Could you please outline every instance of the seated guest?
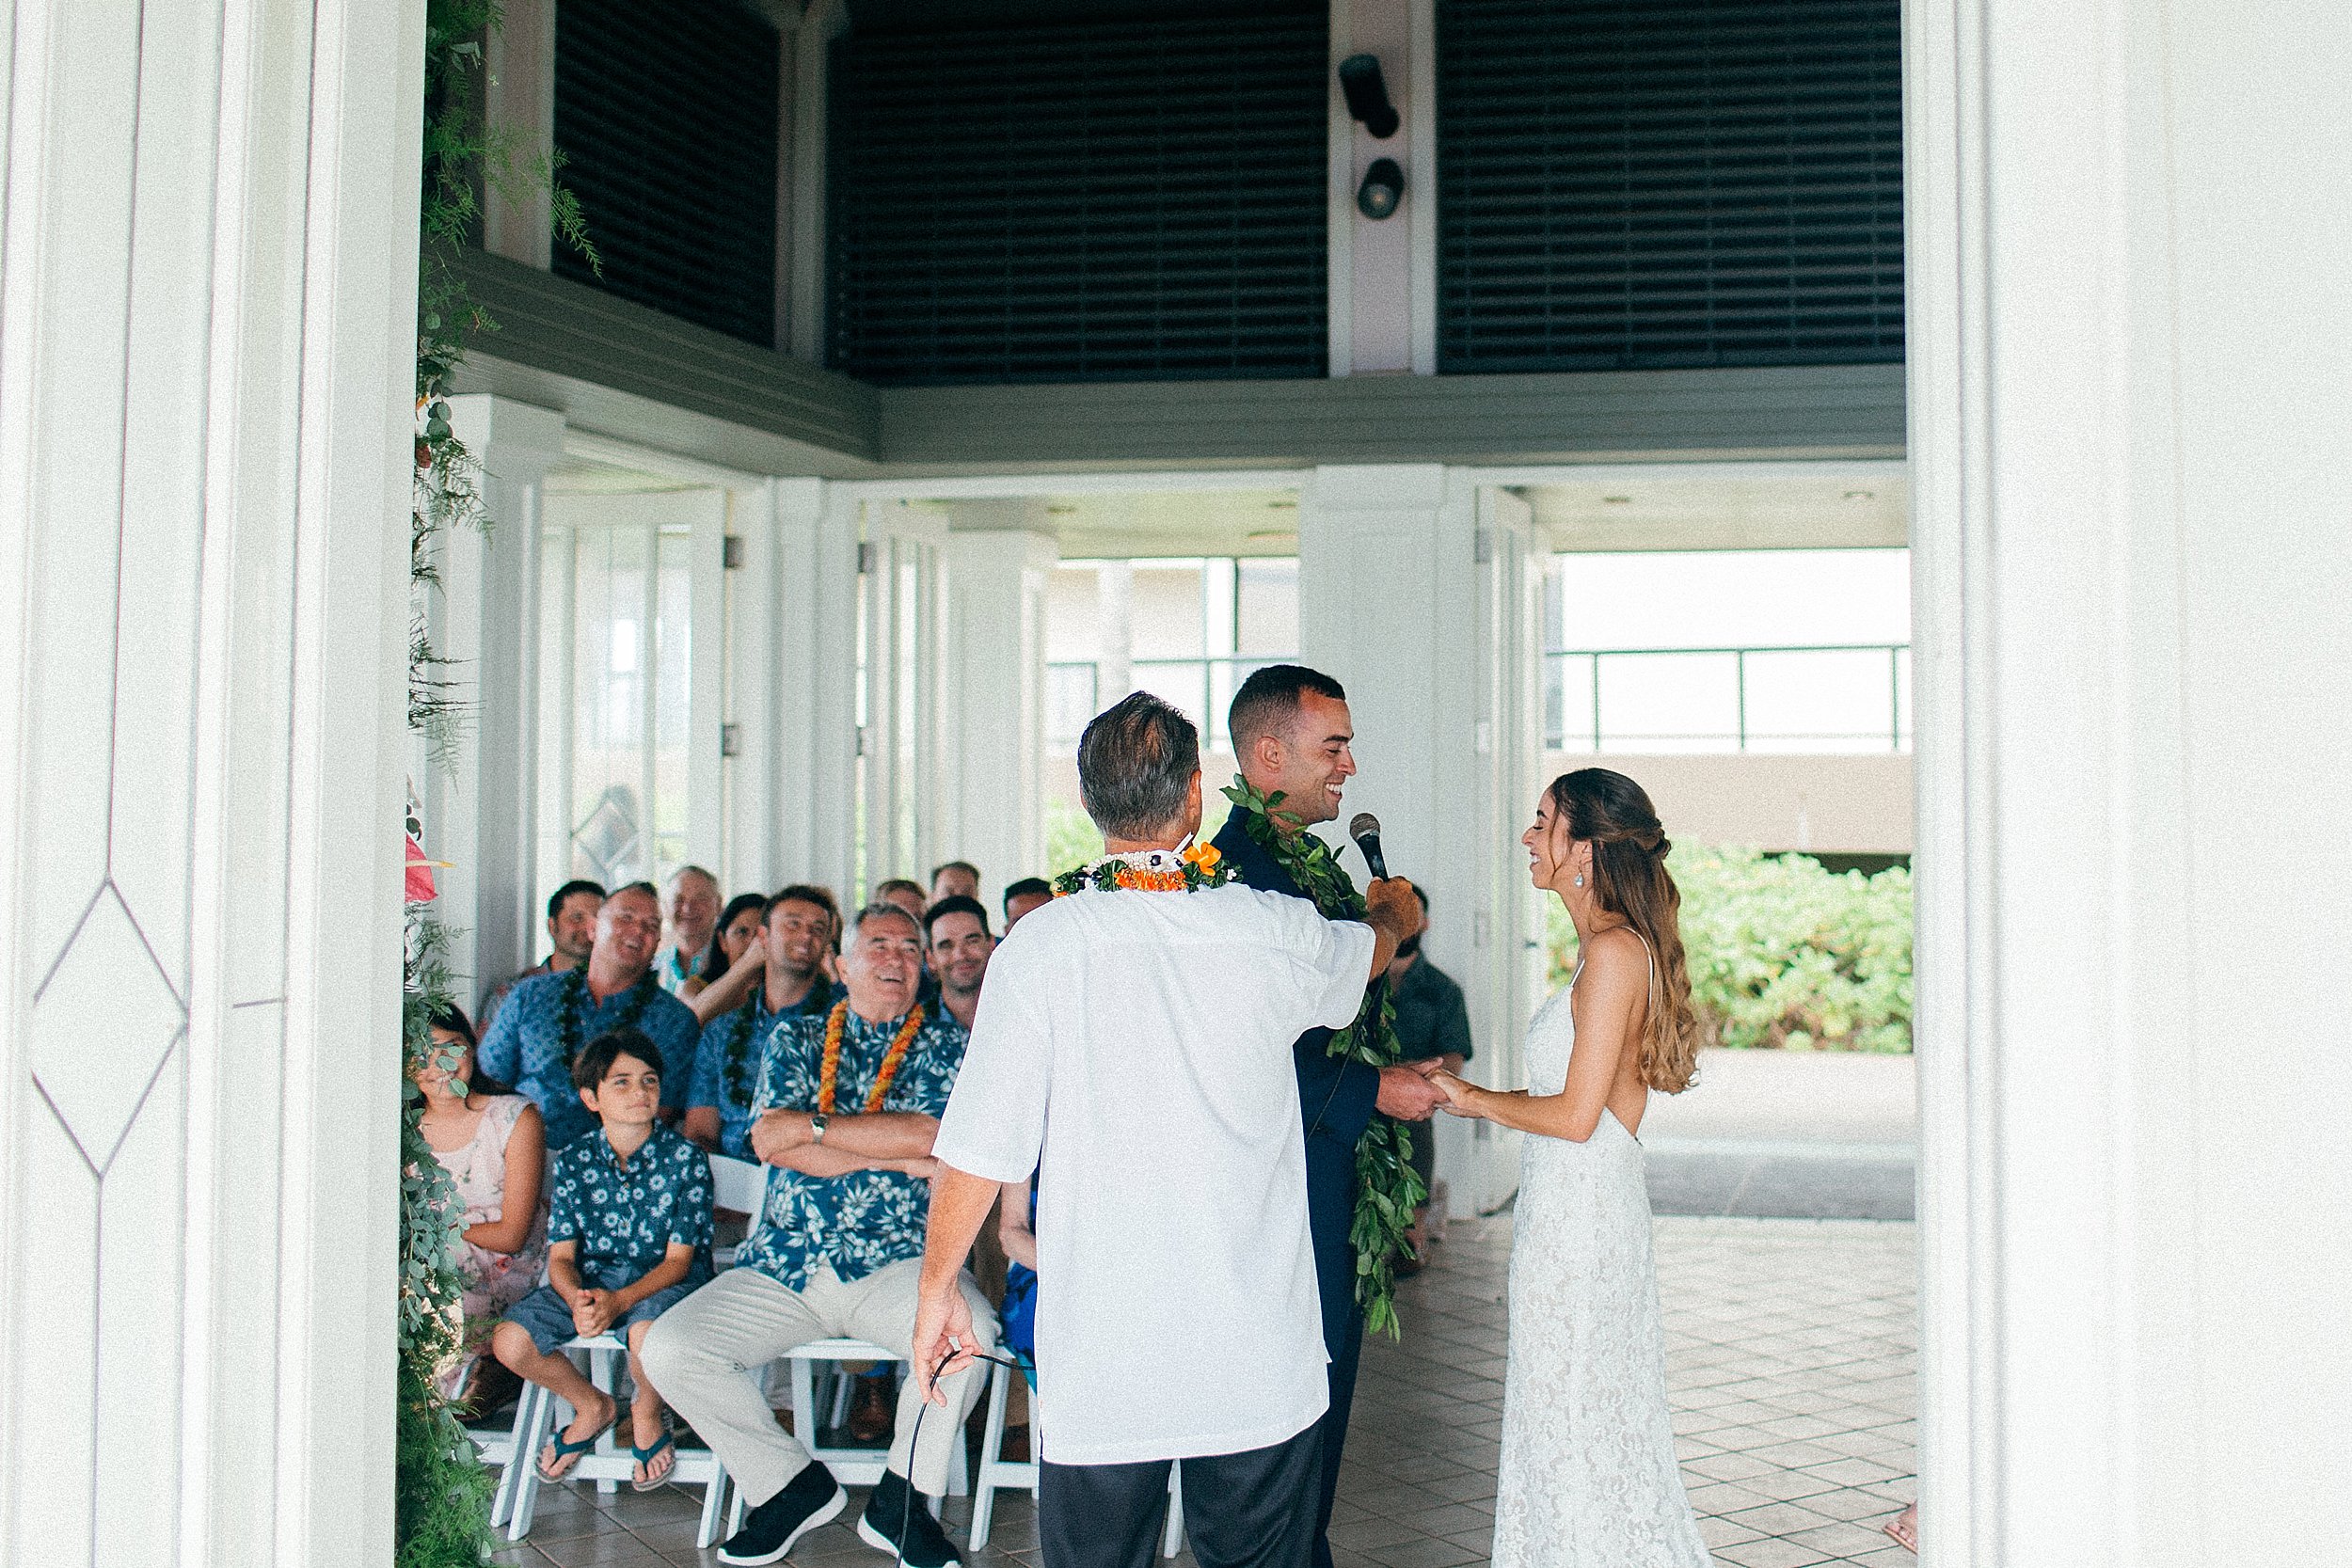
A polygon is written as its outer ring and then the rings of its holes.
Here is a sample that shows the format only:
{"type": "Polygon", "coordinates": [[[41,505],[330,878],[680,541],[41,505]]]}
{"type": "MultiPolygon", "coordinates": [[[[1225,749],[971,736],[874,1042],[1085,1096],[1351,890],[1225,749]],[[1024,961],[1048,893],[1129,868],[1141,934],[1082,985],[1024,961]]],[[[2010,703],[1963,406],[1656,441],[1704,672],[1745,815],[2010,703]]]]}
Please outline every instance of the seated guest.
{"type": "Polygon", "coordinates": [[[585,1377],[561,1348],[573,1338],[617,1331],[627,1345],[637,1395],[631,1409],[634,1489],[646,1492],[663,1483],[675,1463],[658,1385],[647,1378],[641,1354],[648,1330],[660,1315],[710,1277],[711,1189],[707,1157],[657,1119],[662,1095],[660,1052],[642,1032],[626,1026],[598,1036],[582,1049],[572,1068],[579,1100],[600,1121],[600,1131],[565,1146],[552,1161],[548,1282],[518,1302],[493,1334],[493,1352],[508,1369],[569,1402],[576,1416],[542,1450],[537,1468],[546,1481],[562,1480],[617,1418],[616,1402],[585,1377]]]}
{"type": "Polygon", "coordinates": [[[685,979],[675,993],[690,1005],[756,945],[769,897],[764,894],[742,894],[728,902],[718,920],[713,956],[703,972],[685,979]]]}
{"type": "Polygon", "coordinates": [[[938,983],[941,1006],[962,1028],[970,1029],[995,940],[989,931],[985,908],[974,897],[954,894],[931,905],[925,918],[928,965],[938,983]]]}
{"type": "Polygon", "coordinates": [[[934,905],[945,898],[961,897],[978,900],[980,886],[980,874],[977,868],[966,861],[958,860],[949,862],[934,869],[931,878],[930,902],[934,905]]]}
{"type": "Polygon", "coordinates": [[[888,879],[876,887],[873,895],[875,901],[890,904],[903,910],[919,923],[929,904],[921,885],[908,879],[888,879]]]}
{"type": "Polygon", "coordinates": [[[1031,877],[1020,879],[1009,885],[1005,892],[1003,905],[1007,934],[1025,915],[1052,901],[1053,895],[1050,884],[1042,879],[1031,877]]]}
{"type": "Polygon", "coordinates": [[[480,1015],[480,1030],[487,1033],[501,1006],[518,983],[539,974],[561,973],[585,961],[594,941],[597,916],[606,893],[600,884],[581,879],[564,883],[549,898],[547,908],[547,926],[552,947],[550,958],[498,984],[485,996],[480,1015]]]}
{"type": "Polygon", "coordinates": [[[838,921],[831,894],[820,888],[798,884],[781,891],[766,907],[766,922],[753,951],[757,957],[730,971],[696,1000],[743,997],[730,1012],[707,1014],[683,1129],[690,1140],[736,1159],[755,1160],[749,1142],[752,1100],[760,1081],[760,1064],[779,1019],[804,1015],[822,1019],[838,1001],[838,988],[822,973],[838,921]]]}
{"type": "Polygon", "coordinates": [[[478,1054],[483,1073],[531,1097],[546,1119],[548,1147],[559,1149],[595,1127],[571,1083],[571,1068],[587,1039],[618,1027],[637,1027],[652,1039],[662,1059],[665,1119],[676,1119],[691,1084],[701,1025],[688,1006],[660,990],[651,970],[660,932],[660,900],[651,884],[640,882],[619,889],[603,902],[589,959],[582,966],[522,981],[484,1037],[478,1054]]]}
{"type": "Polygon", "coordinates": [[[657,958],[656,972],[663,989],[675,995],[687,981],[705,973],[715,956],[715,936],[721,910],[721,889],[713,874],[697,865],[686,865],[670,879],[668,898],[669,938],[657,958]]]}
{"type": "Polygon", "coordinates": [[[543,1117],[522,1095],[473,1093],[475,1034],[462,1009],[441,1007],[430,1021],[435,1052],[412,1065],[411,1076],[423,1095],[419,1129],[450,1176],[466,1209],[456,1261],[463,1287],[462,1355],[441,1377],[442,1392],[452,1399],[469,1400],[482,1349],[499,1319],[537,1285],[546,1259],[546,1214],[542,1190],[546,1154],[543,1117]]]}
{"type": "MultiPolygon", "coordinates": [[[[646,1339],[646,1367],[665,1396],[712,1448],[752,1506],[741,1528],[718,1552],[726,1564],[770,1564],[847,1506],[843,1488],[771,1415],[757,1370],[800,1344],[833,1337],[854,1337],[908,1355],[926,1227],[930,1144],[961,1063],[966,1031],[915,1005],[921,927],[896,905],[875,903],[860,912],[842,963],[848,992],[824,1017],[793,1016],[777,1026],[762,1064],[751,1144],[770,1170],[763,1211],[732,1267],[669,1314],[646,1339]]],[[[961,1560],[914,1491],[938,1497],[946,1487],[950,1452],[980,1387],[970,1369],[940,1384],[947,1404],[921,1422],[921,1448],[914,1446],[918,1402],[910,1384],[901,1396],[887,1473],[872,1493],[857,1528],[862,1540],[916,1568],[936,1568],[961,1560]]],[[[967,1275],[961,1285],[979,1336],[993,1342],[993,1316],[967,1275]]]]}

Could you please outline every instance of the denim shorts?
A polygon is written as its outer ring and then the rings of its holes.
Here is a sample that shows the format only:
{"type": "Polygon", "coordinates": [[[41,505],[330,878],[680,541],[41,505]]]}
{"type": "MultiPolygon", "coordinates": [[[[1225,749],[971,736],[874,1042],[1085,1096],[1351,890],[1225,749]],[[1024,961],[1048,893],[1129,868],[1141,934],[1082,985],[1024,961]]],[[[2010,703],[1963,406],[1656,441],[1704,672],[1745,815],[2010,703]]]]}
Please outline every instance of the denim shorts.
{"type": "MultiPolygon", "coordinates": [[[[521,1299],[507,1313],[504,1321],[518,1324],[530,1334],[535,1348],[542,1354],[550,1354],[578,1337],[571,1308],[551,1286],[542,1285],[521,1299]]],[[[626,1341],[628,1326],[641,1323],[650,1323],[695,1290],[700,1282],[691,1278],[642,1299],[607,1330],[626,1341]]]]}

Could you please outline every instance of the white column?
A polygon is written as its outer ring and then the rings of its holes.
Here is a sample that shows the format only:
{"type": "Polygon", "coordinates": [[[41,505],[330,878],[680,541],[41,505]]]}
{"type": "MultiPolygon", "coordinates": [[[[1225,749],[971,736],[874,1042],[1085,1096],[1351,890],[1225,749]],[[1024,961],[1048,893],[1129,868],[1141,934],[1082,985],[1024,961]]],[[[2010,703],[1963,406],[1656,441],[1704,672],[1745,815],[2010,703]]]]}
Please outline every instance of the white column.
{"type": "Polygon", "coordinates": [[[1427,309],[1423,300],[1422,250],[1434,261],[1435,198],[1434,0],[1332,0],[1330,16],[1329,286],[1330,374],[1434,372],[1434,349],[1425,365],[1416,348],[1427,309]],[[1379,57],[1390,101],[1400,116],[1400,128],[1386,138],[1376,138],[1349,115],[1335,74],[1339,62],[1359,52],[1379,57]],[[1406,174],[1406,198],[1394,214],[1379,221],[1365,216],[1355,204],[1358,187],[1374,161],[1393,160],[1406,174]]]}
{"type": "Polygon", "coordinates": [[[2352,132],[2340,112],[2352,28],[2340,6],[2186,0],[2162,7],[2064,7],[1977,0],[1908,7],[1906,114],[1919,822],[1918,1011],[1925,1278],[1922,1534],[1929,1566],[2064,1563],[2092,1568],[2352,1560],[2342,1434],[2352,1390],[2341,1238],[2352,1225],[2352,1061],[2344,1051],[2344,953],[2352,948],[2352,761],[2342,716],[2352,707],[2352,545],[2341,488],[2352,447],[2352,326],[2340,278],[2352,236],[2352,132]]]}
{"type": "Polygon", "coordinates": [[[490,528],[449,531],[439,539],[441,586],[430,610],[437,644],[469,710],[461,742],[448,770],[429,769],[412,781],[425,802],[428,853],[451,863],[440,875],[437,909],[452,931],[450,962],[461,997],[474,996],[536,959],[542,924],[535,910],[539,670],[539,551],[541,481],[563,454],[564,422],[559,415],[505,398],[476,394],[452,399],[453,425],[483,468],[478,482],[490,528]]]}
{"type": "Polygon", "coordinates": [[[833,888],[845,901],[851,896],[858,773],[858,694],[859,503],[837,486],[817,480],[777,480],[773,483],[778,599],[767,655],[776,673],[773,702],[777,729],[772,766],[775,784],[766,814],[776,852],[771,874],[776,884],[807,879],[833,888]]]}
{"type": "Polygon", "coordinates": [[[147,7],[50,0],[12,10],[0,312],[0,1562],[389,1564],[391,1522],[392,1464],[403,693],[422,4],[147,7]]]}
{"type": "Polygon", "coordinates": [[[864,534],[868,567],[864,579],[865,627],[864,826],[863,885],[867,889],[894,876],[923,879],[936,858],[948,799],[941,771],[945,750],[946,577],[946,523],[940,513],[885,501],[865,507],[864,534]]]}
{"type": "MultiPolygon", "coordinates": [[[[1502,938],[1525,927],[1524,912],[1495,870],[1509,827],[1507,772],[1525,772],[1526,740],[1513,744],[1502,729],[1533,722],[1524,698],[1505,698],[1508,669],[1524,684],[1525,665],[1503,657],[1510,638],[1532,636],[1521,603],[1499,594],[1501,562],[1518,560],[1518,591],[1524,599],[1525,519],[1481,544],[1481,507],[1474,487],[1435,465],[1320,468],[1300,505],[1301,657],[1347,688],[1360,770],[1328,835],[1343,843],[1346,819],[1365,809],[1380,817],[1389,867],[1427,889],[1434,923],[1425,950],[1467,991],[1482,1078],[1502,1083],[1516,1069],[1524,1007],[1515,1003],[1524,960],[1502,938]]],[[[1493,1141],[1475,1148],[1454,1129],[1439,1143],[1440,1171],[1459,1193],[1491,1205],[1510,1194],[1509,1158],[1493,1141]]],[[[1364,872],[1351,848],[1344,858],[1360,883],[1364,872]]],[[[1514,521],[1489,517],[1489,529],[1514,521]]]]}
{"type": "Polygon", "coordinates": [[[1052,536],[1025,531],[955,531],[948,538],[948,743],[945,759],[949,816],[940,840],[941,857],[969,859],[982,870],[982,899],[996,909],[1005,884],[1044,870],[1040,772],[1044,745],[1045,594],[1058,550],[1052,536]]]}

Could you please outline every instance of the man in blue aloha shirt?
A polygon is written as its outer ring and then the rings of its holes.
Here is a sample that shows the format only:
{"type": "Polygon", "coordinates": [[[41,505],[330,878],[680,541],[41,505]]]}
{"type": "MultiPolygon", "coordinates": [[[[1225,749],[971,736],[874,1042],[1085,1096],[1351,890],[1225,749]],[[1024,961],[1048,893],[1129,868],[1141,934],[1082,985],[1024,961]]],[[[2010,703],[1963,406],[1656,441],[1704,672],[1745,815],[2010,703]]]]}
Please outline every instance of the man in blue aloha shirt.
{"type": "Polygon", "coordinates": [[[708,1149],[740,1161],[756,1160],[749,1142],[753,1100],[759,1086],[761,1062],[780,1020],[801,1017],[825,1019],[840,997],[840,988],[824,974],[825,959],[833,952],[839,918],[832,895],[820,887],[796,884],[778,893],[766,909],[760,939],[761,964],[734,966],[694,1001],[710,1022],[704,1026],[683,1130],[687,1137],[708,1149]]]}
{"type": "MultiPolygon", "coordinates": [[[[655,1385],[717,1453],[752,1505],[743,1526],[718,1552],[724,1563],[764,1564],[780,1560],[801,1537],[841,1513],[848,1497],[831,1473],[772,1418],[757,1370],[804,1342],[841,1336],[869,1341],[902,1358],[909,1354],[928,1214],[930,1147],[962,1057],[967,1035],[952,1018],[918,1007],[922,935],[916,920],[893,905],[874,904],[860,912],[841,963],[848,993],[824,1017],[787,1017],[772,1031],[753,1108],[752,1148],[770,1169],[763,1210],[731,1269],[678,1306],[647,1337],[644,1361],[655,1385]]],[[[901,1392],[888,1468],[857,1525],[861,1540],[914,1568],[939,1568],[961,1560],[914,1490],[936,1497],[946,1489],[950,1452],[981,1386],[975,1368],[941,1383],[947,1403],[923,1419],[920,1447],[913,1442],[920,1401],[910,1379],[901,1392]]],[[[993,1345],[994,1316],[968,1274],[962,1283],[978,1331],[993,1345]]]]}
{"type": "Polygon", "coordinates": [[[588,1039],[622,1027],[644,1031],[661,1054],[662,1119],[673,1122],[682,1113],[692,1078],[701,1027],[691,1008],[660,989],[650,971],[662,936],[660,895],[650,883],[637,882],[608,895],[598,912],[594,944],[586,964],[524,980],[508,997],[476,1052],[479,1075],[529,1096],[543,1113],[549,1150],[559,1149],[596,1126],[572,1085],[571,1065],[588,1039]]]}

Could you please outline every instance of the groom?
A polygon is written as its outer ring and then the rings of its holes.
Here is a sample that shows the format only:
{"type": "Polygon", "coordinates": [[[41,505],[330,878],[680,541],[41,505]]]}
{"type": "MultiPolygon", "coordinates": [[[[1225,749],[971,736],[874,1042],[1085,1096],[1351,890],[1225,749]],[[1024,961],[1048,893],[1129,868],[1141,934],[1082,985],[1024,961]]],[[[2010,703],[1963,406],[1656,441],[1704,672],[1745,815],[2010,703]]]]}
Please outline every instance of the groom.
{"type": "Polygon", "coordinates": [[[1207,849],[1178,852],[1200,824],[1201,788],[1197,731],[1176,708],[1138,692],[1099,716],[1084,733],[1078,761],[1082,799],[1110,854],[1062,882],[1063,896],[1026,916],[995,954],[956,1086],[931,1150],[937,1162],[913,1345],[919,1389],[969,1365],[976,1338],[957,1274],[1002,1184],[1037,1177],[1040,1531],[1044,1568],[1146,1568],[1152,1560],[1172,1462],[1183,1463],[1185,1522],[1203,1568],[1307,1568],[1315,1531],[1327,1387],[1290,1042],[1301,1028],[1344,1025],[1420,914],[1409,882],[1374,882],[1365,923],[1326,922],[1307,904],[1235,885],[1207,849]]]}
{"type": "MultiPolygon", "coordinates": [[[[1328,1405],[1323,1420],[1322,1471],[1313,1553],[1314,1568],[1332,1568],[1328,1530],[1352,1403],[1364,1324],[1356,1292],[1357,1255],[1351,1233],[1359,1196],[1356,1148],[1375,1111],[1405,1121],[1424,1122],[1445,1099],[1427,1076],[1440,1064],[1437,1058],[1384,1068],[1333,1057],[1327,1050],[1336,1028],[1319,1025],[1298,1036],[1292,1051],[1306,1140],[1310,1222],[1319,1285],[1321,1325],[1328,1356],[1328,1405]]],[[[1279,810],[1298,819],[1272,818],[1277,831],[1289,833],[1337,816],[1345,782],[1355,774],[1352,719],[1341,683],[1319,672],[1299,665],[1273,665],[1254,672],[1238,689],[1229,711],[1229,727],[1244,781],[1262,796],[1283,795],[1279,810]]],[[[1279,863],[1249,835],[1242,811],[1234,810],[1214,843],[1247,885],[1313,904],[1279,863]]],[[[1409,935],[1421,929],[1417,904],[1409,935]]]]}

